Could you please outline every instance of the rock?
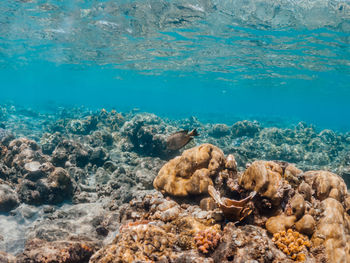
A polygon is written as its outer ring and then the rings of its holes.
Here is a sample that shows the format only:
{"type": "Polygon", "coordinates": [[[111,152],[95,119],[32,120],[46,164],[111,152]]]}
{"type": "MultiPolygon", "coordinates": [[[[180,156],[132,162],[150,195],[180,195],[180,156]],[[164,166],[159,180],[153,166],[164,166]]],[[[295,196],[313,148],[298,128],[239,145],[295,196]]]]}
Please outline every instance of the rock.
{"type": "Polygon", "coordinates": [[[49,184],[50,190],[51,193],[49,198],[48,203],[52,204],[56,204],[60,203],[64,200],[68,200],[72,197],[73,193],[73,187],[72,182],[67,171],[65,169],[58,167],[50,174],[47,180],[49,184]]]}
{"type": "Polygon", "coordinates": [[[108,158],[108,156],[105,150],[101,147],[97,147],[96,149],[95,147],[89,155],[89,162],[98,166],[102,166],[104,163],[108,158]]]}
{"type": "Polygon", "coordinates": [[[19,202],[17,194],[11,187],[5,184],[0,184],[0,212],[8,212],[10,211],[19,205],[19,202]]]}
{"type": "Polygon", "coordinates": [[[10,141],[14,139],[14,135],[9,131],[2,128],[0,128],[0,144],[7,146],[8,145],[10,141]]]}
{"type": "Polygon", "coordinates": [[[208,186],[213,184],[212,177],[216,176],[224,167],[225,163],[225,158],[223,152],[218,148],[210,144],[204,144],[184,151],[182,155],[173,159],[164,165],[159,172],[153,183],[154,187],[161,192],[176,196],[186,196],[192,194],[202,194],[208,192],[208,186]]]}
{"type": "Polygon", "coordinates": [[[219,138],[230,134],[230,131],[229,127],[225,124],[214,124],[212,127],[212,129],[208,131],[208,133],[211,137],[212,136],[216,138],[219,138]]]}
{"type": "Polygon", "coordinates": [[[42,137],[40,141],[41,145],[42,151],[44,154],[52,154],[56,147],[63,139],[63,137],[60,132],[56,132],[52,134],[48,133],[45,133],[42,137]]]}
{"type": "Polygon", "coordinates": [[[129,139],[133,146],[133,150],[141,154],[148,156],[155,156],[163,158],[167,158],[166,144],[166,140],[167,136],[166,129],[165,125],[160,118],[152,114],[143,114],[141,115],[137,115],[129,121],[125,122],[121,129],[121,133],[129,139]]]}
{"type": "Polygon", "coordinates": [[[89,160],[89,157],[91,153],[91,149],[86,148],[86,147],[79,143],[71,140],[64,140],[58,144],[56,148],[53,152],[51,158],[52,163],[56,166],[65,167],[67,160],[71,165],[75,165],[81,168],[88,164],[89,160]]]}
{"type": "Polygon", "coordinates": [[[25,176],[25,178],[29,180],[36,181],[36,180],[45,176],[45,173],[42,168],[40,163],[36,161],[32,161],[32,162],[27,163],[24,165],[24,169],[25,169],[27,173],[25,176]]]}
{"type": "Polygon", "coordinates": [[[47,204],[58,204],[73,197],[73,187],[72,182],[67,172],[62,168],[56,168],[47,178],[43,178],[36,181],[35,182],[25,179],[22,180],[18,187],[18,191],[19,199],[23,202],[30,204],[36,205],[47,204]]]}
{"type": "Polygon", "coordinates": [[[282,175],[283,171],[281,167],[276,162],[268,161],[254,161],[249,167],[242,175],[239,179],[239,185],[246,189],[246,190],[255,191],[260,195],[269,199],[274,206],[278,206],[282,200],[283,194],[283,184],[284,186],[282,175]]]}
{"type": "Polygon", "coordinates": [[[80,134],[84,135],[88,134],[92,131],[94,131],[97,127],[98,122],[98,118],[95,116],[89,116],[84,119],[74,119],[69,121],[66,127],[67,132],[75,134],[80,134]]]}
{"type": "Polygon", "coordinates": [[[240,121],[235,123],[232,127],[231,130],[233,137],[240,137],[245,136],[252,137],[261,130],[261,128],[258,122],[255,121],[253,122],[245,120],[244,121],[240,121]]]}

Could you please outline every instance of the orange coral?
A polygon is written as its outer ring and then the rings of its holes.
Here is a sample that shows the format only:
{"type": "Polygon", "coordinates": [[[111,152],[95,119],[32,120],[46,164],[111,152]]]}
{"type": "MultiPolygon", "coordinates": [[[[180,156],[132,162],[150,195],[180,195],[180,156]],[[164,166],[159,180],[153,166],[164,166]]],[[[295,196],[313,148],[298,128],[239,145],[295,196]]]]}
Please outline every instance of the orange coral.
{"type": "Polygon", "coordinates": [[[302,262],[305,261],[306,257],[305,253],[306,249],[310,247],[310,243],[307,236],[305,236],[296,231],[291,230],[293,229],[288,229],[286,233],[286,231],[281,231],[277,233],[275,233],[272,240],[278,248],[286,254],[290,256],[294,260],[298,262],[302,262]]]}
{"type": "Polygon", "coordinates": [[[220,232],[219,234],[216,230],[210,229],[205,229],[207,230],[200,231],[197,233],[194,239],[197,247],[199,251],[205,254],[209,253],[209,251],[214,250],[217,246],[220,241],[221,237],[220,232]]]}

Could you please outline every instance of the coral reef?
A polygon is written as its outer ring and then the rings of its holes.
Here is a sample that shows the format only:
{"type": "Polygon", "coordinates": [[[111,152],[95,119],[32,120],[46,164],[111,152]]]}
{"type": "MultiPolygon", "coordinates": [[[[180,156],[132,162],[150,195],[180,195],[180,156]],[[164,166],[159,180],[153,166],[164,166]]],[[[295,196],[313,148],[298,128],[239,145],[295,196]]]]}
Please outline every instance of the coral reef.
{"type": "Polygon", "coordinates": [[[94,113],[86,109],[61,109],[55,113],[41,113],[13,106],[4,106],[2,119],[6,120],[5,126],[0,126],[0,213],[0,261],[9,262],[176,262],[201,262],[205,263],[226,262],[294,262],[305,258],[305,262],[349,262],[349,225],[350,197],[346,186],[350,145],[349,135],[326,130],[322,131],[302,123],[290,128],[265,127],[263,123],[243,121],[232,124],[203,124],[195,118],[174,121],[147,114],[133,112],[122,114],[112,111],[102,110],[94,113]],[[183,129],[191,130],[197,128],[200,135],[180,152],[170,152],[165,148],[168,135],[183,129]],[[305,244],[301,245],[296,235],[300,236],[305,244]]]}

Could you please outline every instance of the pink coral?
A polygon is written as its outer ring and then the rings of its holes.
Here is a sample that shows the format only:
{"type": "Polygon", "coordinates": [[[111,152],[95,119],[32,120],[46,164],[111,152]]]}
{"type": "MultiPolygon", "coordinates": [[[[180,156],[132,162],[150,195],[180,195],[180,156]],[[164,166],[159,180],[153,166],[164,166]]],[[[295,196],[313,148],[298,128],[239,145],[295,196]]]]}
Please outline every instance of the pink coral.
{"type": "Polygon", "coordinates": [[[210,250],[214,250],[217,246],[220,241],[221,237],[220,233],[219,233],[215,230],[211,229],[207,229],[205,230],[199,231],[196,235],[194,239],[197,247],[199,251],[205,254],[209,253],[210,250]]]}

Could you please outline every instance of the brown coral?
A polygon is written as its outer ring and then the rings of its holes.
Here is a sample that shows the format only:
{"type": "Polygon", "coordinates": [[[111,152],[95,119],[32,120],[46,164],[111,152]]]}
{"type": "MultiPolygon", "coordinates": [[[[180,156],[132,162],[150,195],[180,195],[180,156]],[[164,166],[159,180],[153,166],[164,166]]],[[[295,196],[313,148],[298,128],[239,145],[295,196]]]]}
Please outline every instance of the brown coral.
{"type": "Polygon", "coordinates": [[[343,207],[340,202],[333,198],[328,198],[321,202],[323,210],[322,217],[318,222],[314,233],[311,240],[314,246],[324,245],[327,258],[329,262],[350,262],[350,218],[343,207]]]}
{"type": "Polygon", "coordinates": [[[343,179],[339,176],[333,173],[326,171],[309,171],[304,173],[304,177],[306,182],[311,185],[315,192],[317,199],[321,200],[321,201],[329,197],[331,197],[339,201],[339,202],[343,202],[345,197],[347,193],[347,187],[343,179]]]}
{"type": "Polygon", "coordinates": [[[225,168],[225,158],[223,152],[216,146],[209,144],[203,144],[185,151],[184,151],[182,155],[171,160],[162,167],[153,183],[154,187],[161,192],[176,196],[186,196],[190,194],[200,194],[207,193],[208,187],[209,185],[213,185],[212,177],[218,174],[221,170],[225,168]]]}
{"type": "Polygon", "coordinates": [[[260,196],[268,198],[272,203],[273,205],[278,206],[280,203],[283,196],[282,187],[283,189],[283,180],[282,176],[283,174],[283,170],[281,166],[277,163],[272,161],[254,161],[249,167],[243,174],[239,179],[239,184],[244,188],[251,191],[255,191],[260,194],[260,196]]]}
{"type": "Polygon", "coordinates": [[[306,214],[297,222],[296,222],[295,226],[298,231],[304,234],[311,236],[313,233],[314,232],[316,223],[314,219],[311,215],[307,214],[306,214]]]}
{"type": "Polygon", "coordinates": [[[307,247],[308,248],[310,248],[311,244],[307,237],[303,235],[296,231],[291,230],[293,229],[289,229],[286,231],[282,231],[274,234],[273,238],[272,240],[279,249],[289,256],[294,260],[298,262],[304,262],[306,258],[307,247]]]}
{"type": "Polygon", "coordinates": [[[215,249],[220,241],[221,237],[220,233],[213,229],[205,229],[207,230],[199,231],[194,238],[198,250],[204,254],[206,254],[215,249]]]}
{"type": "Polygon", "coordinates": [[[282,214],[277,216],[271,217],[266,221],[266,229],[267,229],[269,233],[274,234],[280,232],[282,232],[293,226],[296,220],[296,218],[294,215],[290,216],[286,216],[285,214],[282,214]]]}

